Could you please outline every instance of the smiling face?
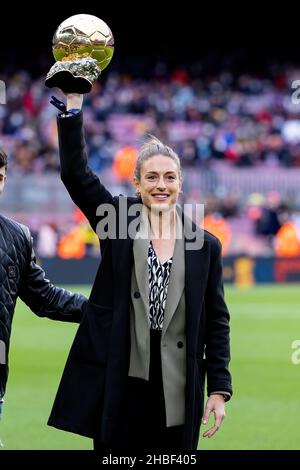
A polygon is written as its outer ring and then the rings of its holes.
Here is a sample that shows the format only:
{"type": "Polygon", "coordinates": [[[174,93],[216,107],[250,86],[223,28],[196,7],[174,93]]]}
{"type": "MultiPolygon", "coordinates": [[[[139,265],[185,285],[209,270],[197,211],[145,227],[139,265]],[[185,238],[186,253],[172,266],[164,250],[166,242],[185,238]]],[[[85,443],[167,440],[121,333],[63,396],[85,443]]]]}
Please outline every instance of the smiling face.
{"type": "Polygon", "coordinates": [[[172,158],[158,154],[149,158],[142,163],[140,181],[135,176],[134,181],[136,189],[141,195],[142,200],[148,209],[169,210],[176,205],[182,185],[177,164],[172,158]]]}

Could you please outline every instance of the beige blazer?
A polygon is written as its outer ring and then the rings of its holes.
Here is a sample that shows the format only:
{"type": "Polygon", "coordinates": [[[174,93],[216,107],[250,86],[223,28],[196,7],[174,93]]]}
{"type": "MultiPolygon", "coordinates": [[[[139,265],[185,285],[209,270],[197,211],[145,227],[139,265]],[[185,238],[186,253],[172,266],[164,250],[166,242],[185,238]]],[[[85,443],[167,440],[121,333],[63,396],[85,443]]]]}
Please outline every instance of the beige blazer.
{"type": "MultiPolygon", "coordinates": [[[[186,365],[185,316],[185,267],[184,242],[181,217],[176,213],[176,240],[168,289],[161,341],[162,374],[164,395],[166,407],[167,426],[183,425],[185,420],[185,399],[186,365]]],[[[133,243],[134,262],[131,280],[130,325],[131,343],[129,376],[141,378],[149,381],[150,349],[149,296],[148,251],[150,240],[149,222],[145,209],[141,217],[140,229],[133,243]]]]}

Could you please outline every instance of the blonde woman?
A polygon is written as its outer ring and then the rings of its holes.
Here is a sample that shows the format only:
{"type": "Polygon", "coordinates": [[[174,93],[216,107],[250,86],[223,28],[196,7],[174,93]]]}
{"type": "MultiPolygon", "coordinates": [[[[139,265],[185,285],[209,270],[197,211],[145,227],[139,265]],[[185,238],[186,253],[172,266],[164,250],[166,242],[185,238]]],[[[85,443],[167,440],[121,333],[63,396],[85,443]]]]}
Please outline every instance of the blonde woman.
{"type": "Polygon", "coordinates": [[[229,314],[224,300],[220,242],[211,234],[198,228],[181,211],[177,203],[182,185],[182,177],[179,158],[173,150],[152,136],[140,149],[134,179],[136,197],[112,196],[89,167],[84,140],[82,107],[82,95],[68,94],[66,110],[58,116],[59,144],[62,180],[74,202],[86,215],[92,227],[99,234],[101,247],[101,261],[83,319],[72,346],[49,420],[49,425],[93,438],[96,452],[114,448],[141,450],[150,449],[197,449],[200,423],[207,424],[210,414],[214,414],[214,421],[204,435],[210,437],[218,430],[225,415],[225,403],[232,395],[231,380],[228,365],[230,357],[229,342],[229,314]],[[206,376],[208,398],[204,408],[204,386],[206,376]],[[194,233],[194,240],[186,235],[194,233]]]}

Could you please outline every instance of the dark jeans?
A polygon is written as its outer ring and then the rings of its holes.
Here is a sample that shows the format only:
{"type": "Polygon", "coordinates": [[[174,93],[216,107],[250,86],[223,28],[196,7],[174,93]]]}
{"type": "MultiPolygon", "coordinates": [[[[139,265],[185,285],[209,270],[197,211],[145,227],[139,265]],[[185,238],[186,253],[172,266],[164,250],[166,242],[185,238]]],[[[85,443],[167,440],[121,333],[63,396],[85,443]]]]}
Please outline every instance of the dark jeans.
{"type": "Polygon", "coordinates": [[[183,426],[166,427],[166,423],[165,404],[163,390],[160,349],[161,331],[151,330],[150,337],[150,362],[149,381],[131,377],[128,377],[126,390],[117,427],[110,443],[103,444],[96,438],[94,441],[94,449],[101,452],[113,449],[130,449],[136,451],[153,450],[182,449],[183,426]]]}

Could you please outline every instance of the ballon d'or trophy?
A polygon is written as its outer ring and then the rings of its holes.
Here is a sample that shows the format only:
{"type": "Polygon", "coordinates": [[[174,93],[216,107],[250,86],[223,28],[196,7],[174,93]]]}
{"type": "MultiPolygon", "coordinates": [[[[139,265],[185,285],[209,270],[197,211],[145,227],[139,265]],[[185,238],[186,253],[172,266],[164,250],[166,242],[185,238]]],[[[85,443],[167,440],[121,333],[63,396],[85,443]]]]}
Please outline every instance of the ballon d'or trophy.
{"type": "Polygon", "coordinates": [[[79,14],[70,17],[61,23],[58,27],[54,35],[52,43],[53,47],[53,54],[56,62],[51,68],[46,77],[45,85],[50,88],[57,87],[66,93],[88,93],[91,89],[93,82],[98,78],[100,74],[110,62],[112,58],[114,50],[114,39],[111,31],[107,24],[102,20],[95,16],[87,14],[79,14]]]}

